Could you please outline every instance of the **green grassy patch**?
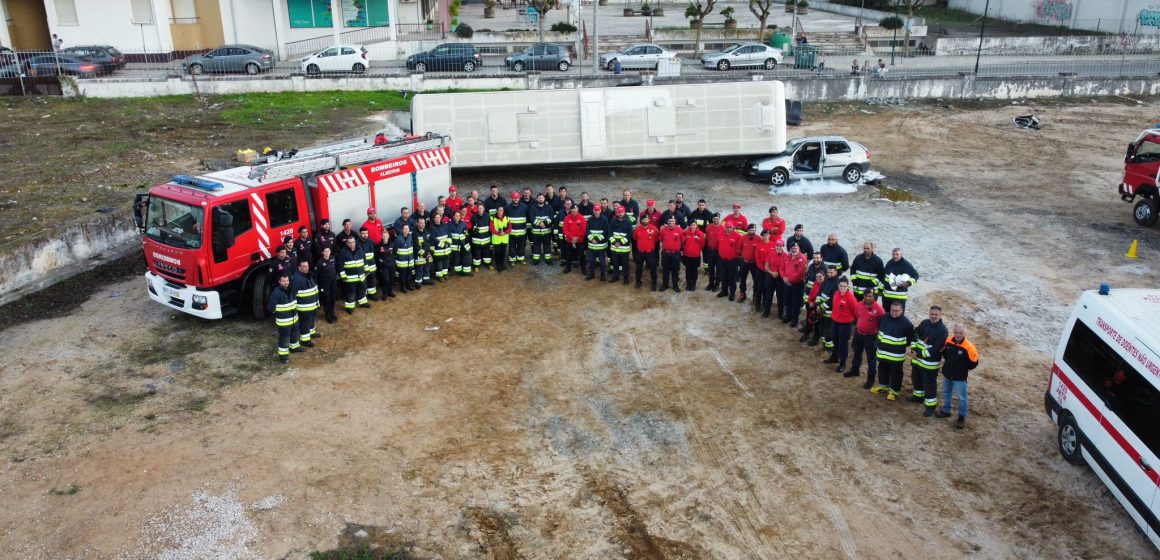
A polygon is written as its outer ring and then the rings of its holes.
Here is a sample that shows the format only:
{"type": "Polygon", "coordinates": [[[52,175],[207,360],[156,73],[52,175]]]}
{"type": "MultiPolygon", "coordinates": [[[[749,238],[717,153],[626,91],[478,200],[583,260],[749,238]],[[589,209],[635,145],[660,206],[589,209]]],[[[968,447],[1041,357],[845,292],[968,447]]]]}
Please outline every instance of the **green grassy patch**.
{"type": "Polygon", "coordinates": [[[49,490],[49,494],[56,496],[71,496],[76,494],[80,491],[80,487],[75,484],[70,484],[69,486],[63,489],[53,488],[49,490]]]}
{"type": "Polygon", "coordinates": [[[375,550],[365,546],[347,550],[335,550],[323,552],[314,552],[310,555],[311,560],[408,560],[412,557],[404,551],[400,550],[375,550]]]}
{"type": "Polygon", "coordinates": [[[223,107],[219,114],[221,119],[232,124],[259,127],[280,126],[288,122],[297,122],[334,112],[351,113],[368,113],[387,110],[409,110],[410,101],[395,91],[364,92],[360,91],[322,92],[300,93],[296,92],[247,94],[213,97],[213,101],[222,103],[223,107]]]}

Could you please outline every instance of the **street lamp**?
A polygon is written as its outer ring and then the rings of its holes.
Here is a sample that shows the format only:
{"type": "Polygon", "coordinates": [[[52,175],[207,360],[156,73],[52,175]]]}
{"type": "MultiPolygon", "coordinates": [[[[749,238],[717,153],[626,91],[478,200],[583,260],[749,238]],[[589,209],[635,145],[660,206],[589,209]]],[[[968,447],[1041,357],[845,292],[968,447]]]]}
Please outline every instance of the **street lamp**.
{"type": "Polygon", "coordinates": [[[987,14],[989,10],[989,0],[987,0],[985,4],[985,8],[980,29],[979,42],[974,70],[974,73],[977,77],[979,69],[979,63],[981,55],[981,49],[983,42],[987,14]]]}

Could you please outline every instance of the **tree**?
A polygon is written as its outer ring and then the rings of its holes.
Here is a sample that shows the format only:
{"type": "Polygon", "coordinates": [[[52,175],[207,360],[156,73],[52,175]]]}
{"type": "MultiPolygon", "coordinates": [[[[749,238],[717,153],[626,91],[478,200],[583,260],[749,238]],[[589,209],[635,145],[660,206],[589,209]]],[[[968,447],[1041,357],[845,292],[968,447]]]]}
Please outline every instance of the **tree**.
{"type": "Polygon", "coordinates": [[[908,16],[905,27],[904,46],[904,53],[909,56],[910,50],[910,40],[911,21],[914,16],[915,9],[922,6],[932,4],[933,0],[898,0],[898,4],[902,7],[906,8],[908,16]]]}
{"type": "Polygon", "coordinates": [[[771,11],[773,0],[749,0],[748,7],[752,14],[759,19],[759,25],[757,33],[757,42],[763,42],[763,34],[766,28],[766,23],[771,11]]]}
{"type": "Polygon", "coordinates": [[[694,24],[695,30],[695,55],[699,55],[702,51],[702,26],[704,18],[712,13],[717,0],[689,0],[684,15],[694,24]]]}
{"type": "Polygon", "coordinates": [[[546,13],[555,7],[557,0],[529,0],[528,5],[536,10],[539,15],[539,41],[543,43],[544,26],[546,13]]]}

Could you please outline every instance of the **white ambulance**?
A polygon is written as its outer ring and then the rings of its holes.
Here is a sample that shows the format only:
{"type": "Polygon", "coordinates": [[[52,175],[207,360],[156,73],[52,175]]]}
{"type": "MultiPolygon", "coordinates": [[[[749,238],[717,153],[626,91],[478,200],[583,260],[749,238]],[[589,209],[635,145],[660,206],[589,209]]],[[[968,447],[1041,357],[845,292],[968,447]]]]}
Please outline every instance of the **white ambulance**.
{"type": "Polygon", "coordinates": [[[1160,549],[1160,473],[1160,337],[1160,290],[1128,289],[1112,290],[1105,284],[1097,291],[1086,291],[1081,295],[1067,323],[1056,352],[1045,398],[1046,413],[1058,424],[1058,447],[1064,458],[1074,464],[1088,464],[1112,492],[1155,546],[1160,549]]]}

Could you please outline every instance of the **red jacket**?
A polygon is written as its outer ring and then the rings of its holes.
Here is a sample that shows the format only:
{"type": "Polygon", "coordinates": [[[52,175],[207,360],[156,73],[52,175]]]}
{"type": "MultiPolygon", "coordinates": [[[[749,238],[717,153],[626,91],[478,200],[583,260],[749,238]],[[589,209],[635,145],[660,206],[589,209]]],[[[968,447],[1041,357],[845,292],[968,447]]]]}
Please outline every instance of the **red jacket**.
{"type": "Polygon", "coordinates": [[[633,230],[633,238],[637,251],[644,253],[650,253],[655,251],[657,243],[660,237],[660,232],[650,221],[645,220],[633,230]]]}
{"type": "Polygon", "coordinates": [[[451,212],[459,211],[463,208],[464,200],[457,195],[445,199],[445,203],[448,208],[450,208],[451,212]]]}
{"type": "Polygon", "coordinates": [[[723,218],[722,223],[723,225],[732,223],[735,231],[746,231],[748,224],[747,218],[743,215],[734,216],[732,213],[723,218]]]}
{"type": "MultiPolygon", "coordinates": [[[[755,238],[756,243],[754,245],[754,261],[758,269],[765,273],[765,264],[768,256],[773,250],[773,244],[764,242],[760,237],[755,238]]],[[[774,272],[778,271],[775,267],[774,272]]]]}
{"type": "Polygon", "coordinates": [[[803,283],[805,279],[805,275],[809,262],[805,255],[799,252],[795,259],[791,254],[787,252],[781,261],[779,269],[780,276],[784,282],[791,284],[799,284],[803,283]]]}
{"type": "Polygon", "coordinates": [[[660,229],[661,249],[665,252],[677,252],[681,251],[683,230],[678,226],[668,227],[667,225],[660,229]]]}
{"type": "Polygon", "coordinates": [[[757,236],[750,236],[747,234],[742,236],[740,247],[740,254],[741,258],[744,262],[751,263],[755,262],[755,253],[756,245],[761,242],[761,238],[757,236]]]}
{"type": "Polygon", "coordinates": [[[817,297],[820,293],[822,282],[815,282],[811,288],[808,296],[807,305],[810,306],[815,306],[817,297]]]}
{"type": "Polygon", "coordinates": [[[683,246],[684,256],[700,258],[704,247],[706,239],[705,233],[700,230],[700,228],[694,225],[685,229],[683,236],[684,237],[683,246]]]}
{"type": "Polygon", "coordinates": [[[662,213],[654,208],[651,213],[646,210],[641,213],[641,218],[647,218],[650,223],[656,228],[660,229],[661,225],[661,221],[662,213]]]}
{"type": "Polygon", "coordinates": [[[738,258],[740,253],[742,236],[735,231],[731,234],[723,235],[718,249],[719,253],[719,258],[726,261],[738,258]]]}
{"type": "Polygon", "coordinates": [[[724,226],[719,224],[710,224],[706,228],[707,248],[714,251],[718,249],[721,239],[725,234],[724,226]]]}
{"type": "MultiPolygon", "coordinates": [[[[781,269],[784,262],[789,259],[789,254],[784,251],[784,246],[782,252],[778,253],[774,243],[768,244],[774,248],[768,251],[764,263],[765,271],[778,277],[781,277],[781,269]]],[[[758,261],[759,265],[763,261],[758,261]]]]}
{"type": "Polygon", "coordinates": [[[376,245],[381,244],[384,225],[380,219],[377,218],[374,220],[367,219],[362,226],[368,229],[368,238],[376,245]]]}
{"type": "Polygon", "coordinates": [[[873,306],[868,309],[864,302],[857,305],[855,309],[856,327],[858,334],[868,335],[877,333],[878,329],[879,319],[886,313],[882,306],[878,302],[874,302],[873,306]]]}
{"type": "Polygon", "coordinates": [[[762,229],[770,231],[770,238],[772,242],[775,242],[782,239],[786,228],[786,223],[784,219],[779,217],[775,220],[766,216],[762,223],[762,229]]]}
{"type": "Polygon", "coordinates": [[[582,243],[586,237],[587,227],[586,219],[579,213],[573,214],[569,213],[564,220],[562,228],[566,243],[582,243]]]}
{"type": "Polygon", "coordinates": [[[849,323],[855,321],[855,308],[861,305],[854,296],[852,290],[848,290],[843,295],[839,289],[833,295],[829,304],[832,320],[837,323],[849,323]]]}

